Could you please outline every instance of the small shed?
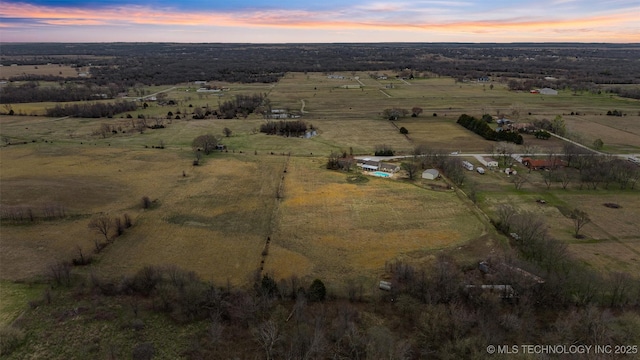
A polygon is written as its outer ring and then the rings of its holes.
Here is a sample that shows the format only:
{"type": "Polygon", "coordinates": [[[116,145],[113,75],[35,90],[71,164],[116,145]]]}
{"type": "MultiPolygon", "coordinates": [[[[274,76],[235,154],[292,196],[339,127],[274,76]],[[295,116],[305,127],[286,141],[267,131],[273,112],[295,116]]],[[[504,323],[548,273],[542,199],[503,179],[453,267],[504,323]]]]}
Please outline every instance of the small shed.
{"type": "Polygon", "coordinates": [[[439,177],[439,171],[436,169],[428,169],[424,171],[423,170],[422,177],[423,179],[434,180],[439,177]]]}
{"type": "Polygon", "coordinates": [[[540,89],[539,93],[543,95],[558,95],[558,91],[550,88],[542,88],[544,89],[540,89]]]}
{"type": "Polygon", "coordinates": [[[392,283],[387,281],[380,281],[379,283],[379,287],[381,290],[390,291],[392,288],[392,283]]]}

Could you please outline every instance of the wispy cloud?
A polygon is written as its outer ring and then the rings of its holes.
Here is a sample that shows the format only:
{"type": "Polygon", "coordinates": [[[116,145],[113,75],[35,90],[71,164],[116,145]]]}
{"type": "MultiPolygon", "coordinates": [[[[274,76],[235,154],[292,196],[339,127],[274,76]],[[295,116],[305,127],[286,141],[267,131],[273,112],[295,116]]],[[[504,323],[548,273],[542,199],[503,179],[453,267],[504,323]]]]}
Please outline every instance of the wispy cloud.
{"type": "MultiPolygon", "coordinates": [[[[469,41],[470,34],[481,34],[477,41],[485,41],[489,37],[495,37],[492,41],[546,41],[560,33],[564,36],[556,41],[604,41],[633,42],[640,41],[640,26],[636,18],[640,10],[640,5],[620,0],[625,5],[619,8],[611,7],[605,11],[591,12],[582,8],[574,11],[558,11],[573,8],[580,0],[548,0],[548,5],[557,11],[541,8],[541,3],[524,2],[517,5],[496,3],[492,6],[469,1],[420,0],[395,2],[389,1],[360,2],[338,5],[331,9],[308,8],[304,6],[279,8],[266,3],[242,3],[242,11],[235,9],[205,8],[209,2],[196,1],[191,7],[202,2],[203,10],[182,10],[174,6],[163,5],[162,1],[155,6],[131,4],[126,5],[119,0],[111,0],[98,7],[76,6],[58,6],[29,3],[5,2],[0,10],[0,26],[4,29],[19,29],[27,31],[49,26],[58,33],[83,29],[89,31],[94,27],[110,27],[133,26],[142,31],[148,26],[178,32],[189,31],[211,36],[207,29],[226,27],[244,30],[241,34],[249,34],[249,29],[302,29],[319,37],[318,30],[333,31],[328,36],[342,37],[343,41],[369,41],[356,38],[362,36],[364,31],[375,31],[378,36],[381,31],[402,32],[413,35],[411,39],[399,36],[397,41],[436,41],[429,38],[435,36],[450,42],[458,33],[460,41],[469,41]]],[[[278,37],[288,36],[290,42],[300,42],[299,33],[291,32],[278,37]]],[[[12,32],[2,41],[20,41],[16,36],[17,32],[12,32]]],[[[120,41],[112,37],[103,41],[120,41]]],[[[226,41],[239,41],[227,36],[226,41]]],[[[207,41],[221,41],[216,38],[207,41]]]]}

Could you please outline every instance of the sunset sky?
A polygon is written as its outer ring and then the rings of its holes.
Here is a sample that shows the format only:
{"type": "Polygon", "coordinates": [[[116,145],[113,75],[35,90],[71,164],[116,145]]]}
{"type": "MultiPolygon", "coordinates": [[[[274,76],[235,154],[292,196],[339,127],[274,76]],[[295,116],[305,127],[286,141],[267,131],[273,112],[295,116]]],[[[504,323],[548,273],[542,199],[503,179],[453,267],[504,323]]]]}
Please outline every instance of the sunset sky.
{"type": "Polygon", "coordinates": [[[357,0],[328,0],[308,2],[299,0],[187,0],[181,1],[155,0],[35,0],[27,1],[3,0],[0,9],[0,42],[234,42],[269,43],[357,42],[640,42],[640,0],[482,0],[401,0],[397,1],[357,0]]]}

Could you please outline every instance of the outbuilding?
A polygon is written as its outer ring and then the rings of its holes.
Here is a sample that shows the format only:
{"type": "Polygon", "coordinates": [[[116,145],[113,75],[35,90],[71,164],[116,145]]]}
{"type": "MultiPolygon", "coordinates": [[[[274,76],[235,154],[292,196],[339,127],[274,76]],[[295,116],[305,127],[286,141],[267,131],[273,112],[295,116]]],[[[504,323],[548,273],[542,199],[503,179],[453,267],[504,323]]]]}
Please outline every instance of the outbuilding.
{"type": "Polygon", "coordinates": [[[497,168],[499,164],[497,163],[499,162],[491,158],[487,157],[486,156],[483,160],[485,161],[485,166],[489,167],[490,168],[497,168]]]}
{"type": "Polygon", "coordinates": [[[543,95],[558,95],[558,91],[550,88],[544,88],[539,90],[539,93],[543,95]]]}
{"type": "Polygon", "coordinates": [[[423,179],[434,180],[439,177],[439,171],[436,169],[428,169],[424,171],[423,170],[422,177],[423,179]]]}

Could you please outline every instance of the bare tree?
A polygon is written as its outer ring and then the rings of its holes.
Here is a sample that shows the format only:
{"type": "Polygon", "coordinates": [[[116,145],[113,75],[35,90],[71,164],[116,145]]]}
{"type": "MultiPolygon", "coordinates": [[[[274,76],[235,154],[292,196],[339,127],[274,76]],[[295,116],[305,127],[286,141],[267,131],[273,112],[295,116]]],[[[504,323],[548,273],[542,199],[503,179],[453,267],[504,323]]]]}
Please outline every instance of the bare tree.
{"type": "Polygon", "coordinates": [[[513,206],[509,204],[502,204],[497,207],[496,213],[497,217],[496,222],[501,231],[506,232],[510,231],[510,228],[512,224],[512,220],[515,215],[517,215],[517,212],[513,206]]]}
{"type": "Polygon", "coordinates": [[[574,225],[574,231],[575,229],[574,235],[576,238],[580,237],[579,231],[587,224],[591,222],[591,220],[589,216],[586,212],[576,208],[572,210],[569,216],[573,221],[574,225]]]}
{"type": "Polygon", "coordinates": [[[101,216],[91,219],[88,225],[89,228],[101,234],[105,237],[106,241],[110,241],[108,236],[111,229],[113,225],[113,222],[111,218],[105,215],[101,215],[101,216]]]}
{"type": "Polygon", "coordinates": [[[402,169],[406,171],[409,179],[413,181],[415,177],[419,170],[420,166],[419,162],[415,159],[411,159],[413,160],[408,162],[403,162],[401,165],[402,169]]]}
{"type": "Polygon", "coordinates": [[[513,144],[505,142],[500,142],[493,146],[493,152],[496,156],[500,158],[501,164],[504,167],[509,167],[512,163],[512,155],[515,149],[513,144]]]}
{"type": "Polygon", "coordinates": [[[230,137],[232,133],[232,130],[227,127],[226,126],[223,130],[223,135],[224,133],[225,137],[230,137]]]}
{"type": "Polygon", "coordinates": [[[572,176],[571,175],[567,169],[566,169],[559,171],[558,176],[557,176],[560,182],[563,189],[566,190],[566,189],[568,185],[571,181],[572,180],[572,176]]]}
{"type": "Polygon", "coordinates": [[[257,342],[258,342],[265,352],[266,358],[268,360],[274,359],[273,352],[275,344],[279,341],[281,337],[277,325],[271,320],[263,322],[254,329],[253,334],[257,342]]]}
{"type": "Polygon", "coordinates": [[[551,185],[555,179],[556,177],[555,172],[551,171],[546,171],[542,172],[542,177],[548,191],[550,189],[551,185]]]}
{"type": "Polygon", "coordinates": [[[339,164],[340,159],[340,155],[338,152],[332,151],[329,155],[326,167],[331,170],[336,170],[340,168],[340,162],[339,164]]]}
{"type": "Polygon", "coordinates": [[[149,209],[152,205],[152,200],[147,196],[143,196],[141,200],[142,206],[145,209],[149,209]]]}
{"type": "Polygon", "coordinates": [[[106,123],[102,123],[104,124],[101,124],[99,131],[98,131],[100,135],[104,138],[106,138],[107,135],[111,133],[112,129],[111,125],[106,123]]]}
{"type": "Polygon", "coordinates": [[[517,190],[521,189],[523,185],[527,182],[528,182],[528,178],[525,176],[518,174],[517,174],[512,177],[512,182],[517,190]]]}
{"type": "Polygon", "coordinates": [[[71,269],[71,265],[67,262],[58,262],[58,263],[50,265],[49,269],[51,278],[55,283],[60,285],[64,284],[69,285],[71,280],[70,277],[71,269]]]}
{"type": "Polygon", "coordinates": [[[144,131],[147,127],[146,118],[142,117],[140,118],[138,118],[135,123],[134,128],[137,131],[141,134],[145,132],[144,131]]]}

